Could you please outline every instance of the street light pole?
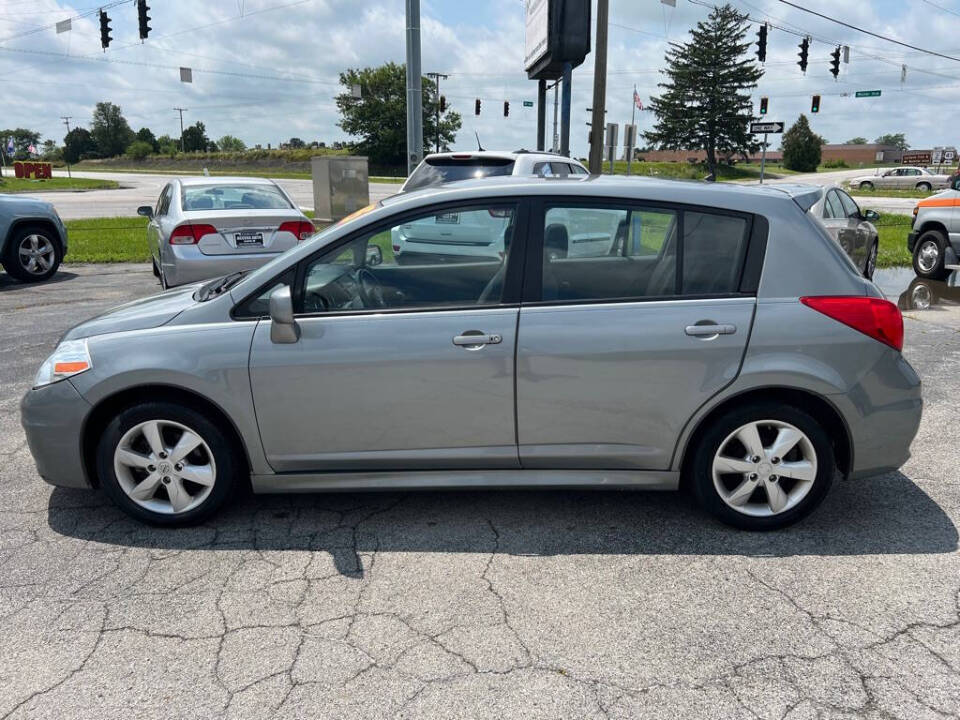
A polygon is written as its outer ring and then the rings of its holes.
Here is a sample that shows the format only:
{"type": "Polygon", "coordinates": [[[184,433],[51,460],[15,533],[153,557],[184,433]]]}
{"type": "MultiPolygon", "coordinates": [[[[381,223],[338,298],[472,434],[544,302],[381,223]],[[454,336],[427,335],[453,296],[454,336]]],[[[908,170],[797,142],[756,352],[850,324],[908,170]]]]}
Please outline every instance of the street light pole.
{"type": "Polygon", "coordinates": [[[420,0],[406,0],[406,74],[407,86],[406,90],[407,110],[407,153],[408,175],[419,165],[423,148],[422,84],[421,69],[420,22],[420,0]]]}
{"type": "Polygon", "coordinates": [[[448,75],[435,72],[431,72],[426,75],[435,81],[436,95],[436,112],[435,116],[436,132],[436,152],[440,153],[440,85],[439,83],[440,79],[448,80],[448,75]]]}
{"type": "Polygon", "coordinates": [[[594,81],[592,109],[591,138],[589,161],[589,170],[591,174],[599,174],[602,170],[605,117],[605,101],[607,58],[607,47],[609,0],[597,0],[597,8],[594,81]]]}
{"type": "MultiPolygon", "coordinates": [[[[70,132],[70,121],[72,118],[72,116],[60,116],[67,129],[67,136],[70,132]]],[[[69,162],[65,160],[66,165],[68,173],[68,178],[71,178],[72,176],[69,162]]]]}
{"type": "Polygon", "coordinates": [[[181,139],[181,152],[185,154],[184,136],[183,117],[183,113],[189,109],[180,107],[175,107],[174,110],[179,112],[180,117],[181,139]]]}

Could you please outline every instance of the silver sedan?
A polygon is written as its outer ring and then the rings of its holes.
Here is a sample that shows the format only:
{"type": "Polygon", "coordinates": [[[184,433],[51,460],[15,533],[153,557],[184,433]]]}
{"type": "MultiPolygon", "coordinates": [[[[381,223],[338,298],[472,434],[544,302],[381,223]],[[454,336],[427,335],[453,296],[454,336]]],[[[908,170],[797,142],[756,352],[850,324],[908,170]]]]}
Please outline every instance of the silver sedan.
{"type": "Polygon", "coordinates": [[[865,190],[870,190],[875,188],[886,189],[914,189],[925,191],[944,189],[948,186],[949,175],[944,174],[935,174],[925,168],[911,166],[895,168],[874,174],[857,177],[849,181],[850,187],[865,190]]]}
{"type": "Polygon", "coordinates": [[[145,206],[138,208],[138,214],[148,217],[147,238],[155,274],[164,288],[193,283],[230,273],[254,269],[315,233],[315,227],[286,193],[274,181],[257,178],[177,178],[165,186],[155,207],[145,206]]]}

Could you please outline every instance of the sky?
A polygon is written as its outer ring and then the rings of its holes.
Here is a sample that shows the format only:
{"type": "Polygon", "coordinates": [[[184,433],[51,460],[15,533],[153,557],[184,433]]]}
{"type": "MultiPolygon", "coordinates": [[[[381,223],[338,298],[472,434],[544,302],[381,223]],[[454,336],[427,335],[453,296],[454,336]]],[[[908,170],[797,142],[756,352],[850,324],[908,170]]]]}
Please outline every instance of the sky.
{"type": "MultiPolygon", "coordinates": [[[[112,19],[113,43],[101,52],[96,14],[72,21],[72,31],[56,34],[53,23],[97,10],[88,0],[0,0],[0,70],[6,97],[0,127],[29,127],[61,143],[65,130],[60,116],[72,116],[71,127],[88,125],[96,102],[106,100],[119,104],[134,130],[147,126],[157,134],[179,135],[179,115],[172,108],[185,106],[184,123],[203,121],[212,140],[230,133],[249,144],[276,145],[292,137],[329,142],[348,139],[337,126],[338,74],[345,69],[404,61],[404,0],[149,0],[152,31],[143,44],[138,38],[135,6],[130,1],[106,10],[112,19]],[[179,66],[193,68],[193,84],[180,83],[179,66]]],[[[792,123],[802,111],[807,114],[815,131],[831,142],[903,131],[914,148],[957,144],[960,125],[953,117],[960,102],[960,62],[928,55],[831,23],[774,0],[732,0],[732,4],[758,21],[771,21],[765,74],[753,97],[769,96],[769,119],[792,123]],[[850,45],[850,64],[842,66],[838,82],[829,73],[829,55],[837,44],[850,45]],[[813,39],[806,76],[795,64],[800,37],[778,28],[809,34],[813,39]],[[880,99],[855,99],[855,90],[882,90],[880,99]],[[812,94],[822,95],[820,114],[809,115],[812,94]],[[906,83],[901,83],[901,65],[907,65],[906,83]]],[[[487,149],[535,147],[536,110],[522,107],[522,100],[536,100],[536,84],[523,73],[524,0],[421,0],[422,71],[447,73],[440,90],[464,119],[454,149],[471,149],[476,131],[487,149]],[[474,98],[482,98],[482,115],[474,116],[474,98]],[[510,100],[510,117],[502,117],[502,101],[510,100]]],[[[655,0],[610,0],[607,105],[609,122],[630,123],[634,84],[645,104],[656,92],[668,42],[686,41],[689,29],[710,13],[703,0],[676,0],[676,9],[655,0]]],[[[906,43],[960,58],[960,0],[862,0],[858,3],[838,3],[833,0],[801,0],[797,4],[906,43]]],[[[593,54],[573,74],[571,149],[576,156],[587,155],[587,109],[592,103],[593,54]]],[[[636,113],[640,132],[653,126],[652,113],[636,113]]],[[[548,143],[553,110],[548,111],[548,143]]]]}

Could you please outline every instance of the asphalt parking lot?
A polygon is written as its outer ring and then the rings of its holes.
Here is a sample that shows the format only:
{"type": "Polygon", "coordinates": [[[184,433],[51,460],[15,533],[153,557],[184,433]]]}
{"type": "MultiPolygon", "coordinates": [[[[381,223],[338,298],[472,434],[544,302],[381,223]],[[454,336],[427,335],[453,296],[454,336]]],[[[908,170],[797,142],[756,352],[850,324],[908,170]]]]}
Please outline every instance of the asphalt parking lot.
{"type": "MultiPolygon", "coordinates": [[[[204,527],[164,531],[131,522],[97,493],[50,488],[37,477],[19,422],[18,401],[64,329],[112,305],[159,290],[147,266],[65,266],[52,282],[28,288],[0,273],[0,720],[8,718],[450,718],[939,718],[960,716],[960,481],[956,435],[960,389],[960,304],[939,303],[906,312],[906,355],[924,380],[925,414],[911,459],[901,472],[836,486],[821,509],[800,526],[773,534],[747,534],[719,526],[679,494],[596,492],[378,493],[246,498],[204,527]]],[[[879,283],[893,295],[906,289],[911,275],[889,273],[879,283]]]]}

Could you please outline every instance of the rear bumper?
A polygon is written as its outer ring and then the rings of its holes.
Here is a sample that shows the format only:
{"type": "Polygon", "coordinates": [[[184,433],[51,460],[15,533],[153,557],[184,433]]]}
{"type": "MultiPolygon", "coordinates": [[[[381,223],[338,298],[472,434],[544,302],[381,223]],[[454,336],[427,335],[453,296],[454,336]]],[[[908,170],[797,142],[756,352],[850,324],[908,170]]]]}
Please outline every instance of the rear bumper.
{"type": "Polygon", "coordinates": [[[172,287],[199,282],[234,272],[255,269],[275,258],[281,253],[262,253],[211,255],[204,255],[196,245],[169,246],[169,249],[162,258],[162,270],[168,286],[172,287]]]}
{"type": "Polygon", "coordinates": [[[24,428],[29,448],[34,459],[39,475],[50,484],[67,487],[86,488],[92,486],[84,471],[81,447],[81,428],[90,408],[68,379],[41,388],[28,391],[21,400],[21,423],[24,428]]]}

